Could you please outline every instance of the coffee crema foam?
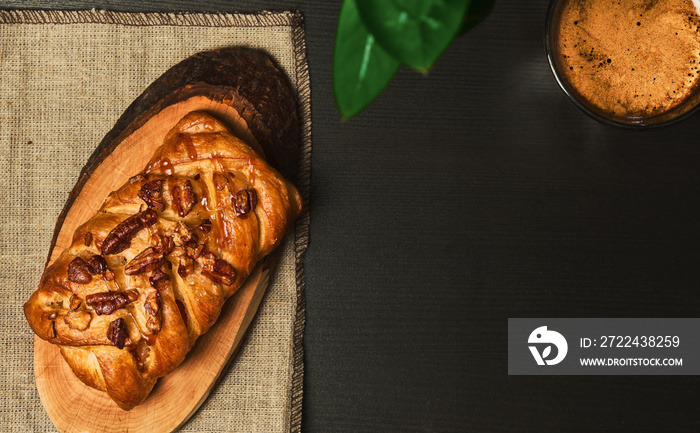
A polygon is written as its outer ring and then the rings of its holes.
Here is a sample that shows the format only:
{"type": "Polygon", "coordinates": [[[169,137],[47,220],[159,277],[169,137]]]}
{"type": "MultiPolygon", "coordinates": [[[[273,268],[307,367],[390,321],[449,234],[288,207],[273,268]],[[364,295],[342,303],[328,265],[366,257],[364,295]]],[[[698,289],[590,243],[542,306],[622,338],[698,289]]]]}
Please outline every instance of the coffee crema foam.
{"type": "Polygon", "coordinates": [[[656,116],[675,108],[696,91],[700,83],[700,17],[694,3],[700,0],[567,0],[562,7],[558,27],[552,29],[555,58],[561,75],[583,100],[596,109],[619,118],[643,118],[656,116]]]}

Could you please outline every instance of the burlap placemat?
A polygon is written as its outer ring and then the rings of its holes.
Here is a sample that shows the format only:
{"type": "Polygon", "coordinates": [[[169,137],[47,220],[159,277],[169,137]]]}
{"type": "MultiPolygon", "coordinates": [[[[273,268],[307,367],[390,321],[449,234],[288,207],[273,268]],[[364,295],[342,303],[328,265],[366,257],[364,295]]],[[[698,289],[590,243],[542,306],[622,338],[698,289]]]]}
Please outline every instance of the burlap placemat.
{"type": "MultiPolygon", "coordinates": [[[[0,397],[0,431],[55,431],[43,408],[35,388],[33,368],[33,335],[23,316],[22,305],[38,285],[56,220],[89,155],[127,107],[149,84],[172,65],[198,51],[243,44],[267,50],[285,71],[298,92],[303,146],[299,161],[300,175],[297,183],[308,204],[310,168],[310,92],[302,16],[297,13],[226,14],[133,14],[93,11],[0,11],[0,174],[3,179],[0,212],[0,374],[3,382],[0,397]]],[[[196,432],[280,432],[300,430],[303,370],[304,280],[302,259],[308,240],[308,211],[285,240],[281,262],[240,352],[219,385],[181,431],[196,432]]]]}

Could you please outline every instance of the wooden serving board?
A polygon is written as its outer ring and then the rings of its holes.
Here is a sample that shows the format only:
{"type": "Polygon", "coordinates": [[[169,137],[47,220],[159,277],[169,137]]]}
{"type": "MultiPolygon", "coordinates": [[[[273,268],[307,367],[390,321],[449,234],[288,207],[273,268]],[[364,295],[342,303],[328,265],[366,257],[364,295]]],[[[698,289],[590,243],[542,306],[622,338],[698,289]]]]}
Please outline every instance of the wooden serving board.
{"type": "MultiPolygon", "coordinates": [[[[284,168],[294,167],[288,160],[297,147],[296,110],[288,83],[279,79],[279,71],[265,54],[250,49],[232,48],[198,54],[176,65],[157,80],[131,105],[92,155],[58,220],[47,262],[51,264],[70,243],[74,230],[97,211],[107,195],[143,169],[169,130],[186,114],[193,111],[205,111],[224,121],[237,136],[268,157],[270,163],[291,178],[295,173],[284,168]],[[286,114],[286,127],[272,128],[286,114]],[[267,84],[262,91],[252,93],[250,89],[261,88],[261,81],[267,84]],[[269,105],[276,98],[280,104],[269,105]]],[[[62,432],[171,432],[186,422],[207,397],[239,348],[244,335],[256,312],[270,280],[270,274],[278,258],[278,253],[273,253],[259,263],[241,288],[226,302],[217,322],[209,331],[199,338],[183,363],[171,373],[160,379],[147,399],[130,411],[121,410],[106,394],[85,385],[77,379],[60,354],[58,347],[36,337],[34,362],[36,384],[42,403],[55,426],[62,432]]]]}

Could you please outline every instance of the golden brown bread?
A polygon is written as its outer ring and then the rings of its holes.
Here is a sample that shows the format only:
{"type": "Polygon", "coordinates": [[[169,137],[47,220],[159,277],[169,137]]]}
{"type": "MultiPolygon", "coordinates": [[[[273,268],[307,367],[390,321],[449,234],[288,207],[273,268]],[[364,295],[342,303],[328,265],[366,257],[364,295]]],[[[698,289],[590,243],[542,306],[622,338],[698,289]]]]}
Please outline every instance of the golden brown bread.
{"type": "Polygon", "coordinates": [[[196,112],[187,115],[170,131],[144,170],[108,196],[98,213],[76,230],[70,246],[44,272],[38,288],[24,306],[26,318],[38,336],[60,346],[62,355],[80,380],[90,386],[104,391],[123,409],[129,410],[145,399],[157,380],[181,363],[197,338],[215,323],[224,303],[242,284],[258,262],[280,244],[288,228],[301,212],[301,199],[297,190],[248,145],[230,133],[222,123],[206,113],[196,112]]]}

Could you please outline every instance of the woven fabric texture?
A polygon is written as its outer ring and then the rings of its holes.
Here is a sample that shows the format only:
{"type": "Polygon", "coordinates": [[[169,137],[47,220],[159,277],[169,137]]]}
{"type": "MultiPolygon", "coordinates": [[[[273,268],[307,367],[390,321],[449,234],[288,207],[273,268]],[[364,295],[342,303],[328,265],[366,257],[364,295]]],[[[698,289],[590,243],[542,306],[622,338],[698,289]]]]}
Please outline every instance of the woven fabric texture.
{"type": "MultiPolygon", "coordinates": [[[[307,201],[310,169],[310,102],[308,70],[305,55],[303,20],[299,13],[223,14],[133,14],[91,11],[0,11],[0,170],[3,180],[0,210],[0,372],[0,431],[56,431],[41,404],[34,382],[33,361],[33,335],[23,315],[22,305],[36,288],[43,269],[56,220],[87,159],[129,104],[154,80],[175,63],[196,52],[241,44],[266,50],[286,72],[298,94],[302,139],[297,185],[307,201]]],[[[308,213],[304,213],[284,242],[282,258],[265,297],[234,362],[204,404],[180,430],[188,432],[277,432],[300,431],[303,372],[304,278],[302,261],[308,238],[308,213]]]]}

